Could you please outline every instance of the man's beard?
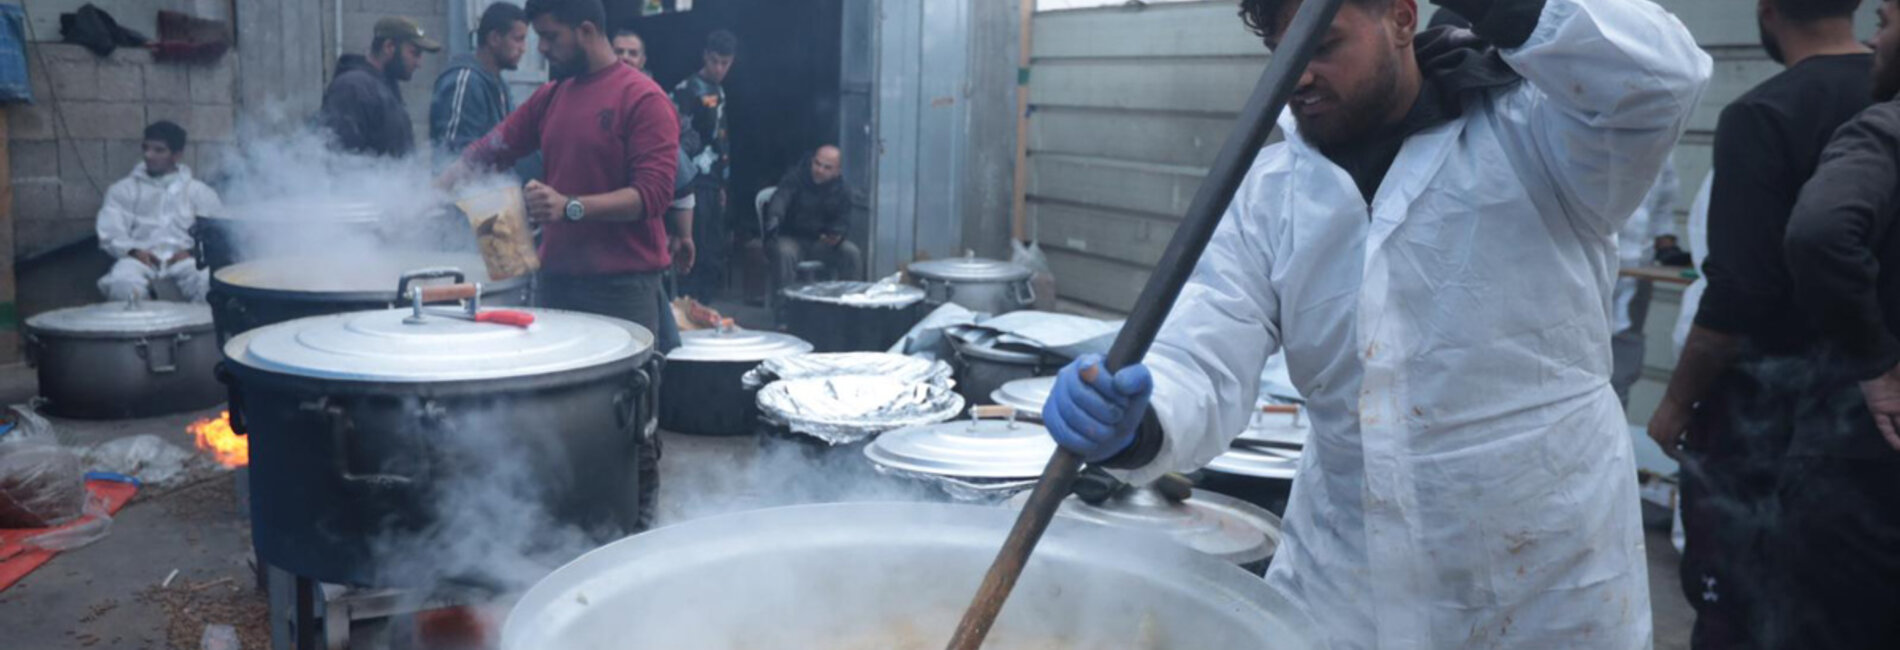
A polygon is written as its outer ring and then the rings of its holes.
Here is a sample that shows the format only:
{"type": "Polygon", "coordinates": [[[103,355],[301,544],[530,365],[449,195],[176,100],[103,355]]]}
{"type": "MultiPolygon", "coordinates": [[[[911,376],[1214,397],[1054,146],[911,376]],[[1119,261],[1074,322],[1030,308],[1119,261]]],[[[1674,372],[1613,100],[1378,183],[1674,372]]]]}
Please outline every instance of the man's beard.
{"type": "Polygon", "coordinates": [[[1761,45],[1769,57],[1778,64],[1786,64],[1784,52],[1775,38],[1765,27],[1759,25],[1761,45]]]}
{"type": "Polygon", "coordinates": [[[1325,149],[1353,142],[1375,131],[1381,126],[1399,98],[1395,96],[1398,68],[1396,61],[1389,59],[1381,64],[1377,78],[1369,86],[1372,90],[1359,97],[1337,96],[1338,105],[1321,121],[1314,121],[1306,117],[1295,108],[1294,114],[1300,135],[1316,147],[1325,149]]]}
{"type": "Polygon", "coordinates": [[[412,71],[408,69],[406,64],[399,53],[399,55],[391,59],[386,66],[386,74],[391,81],[400,82],[409,80],[412,75],[412,71]]]}
{"type": "Polygon", "coordinates": [[[581,53],[575,52],[564,61],[549,60],[549,71],[550,77],[557,80],[574,78],[583,75],[587,70],[587,60],[581,53]]]}

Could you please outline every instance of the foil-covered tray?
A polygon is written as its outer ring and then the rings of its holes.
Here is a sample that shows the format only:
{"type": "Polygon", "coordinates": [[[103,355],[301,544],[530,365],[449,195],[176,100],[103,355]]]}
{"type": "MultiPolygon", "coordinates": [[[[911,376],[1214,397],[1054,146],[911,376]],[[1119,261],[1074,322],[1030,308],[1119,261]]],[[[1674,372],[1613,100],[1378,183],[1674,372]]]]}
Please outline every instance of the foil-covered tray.
{"type": "Polygon", "coordinates": [[[790,287],[782,291],[787,299],[818,302],[850,306],[897,309],[908,307],[924,300],[926,294],[922,289],[901,283],[901,276],[894,276],[875,282],[839,281],[819,282],[790,287]]]}
{"type": "Polygon", "coordinates": [[[845,352],[841,353],[808,353],[768,359],[746,374],[743,381],[747,388],[758,388],[775,381],[845,376],[877,376],[896,383],[928,383],[950,385],[953,369],[943,361],[879,352],[845,352]]]}
{"type": "Polygon", "coordinates": [[[857,442],[886,431],[941,422],[955,417],[965,406],[964,399],[951,389],[948,380],[940,383],[895,381],[888,377],[871,375],[845,375],[778,380],[765,386],[758,392],[758,403],[762,416],[797,433],[808,435],[833,445],[857,442]]]}

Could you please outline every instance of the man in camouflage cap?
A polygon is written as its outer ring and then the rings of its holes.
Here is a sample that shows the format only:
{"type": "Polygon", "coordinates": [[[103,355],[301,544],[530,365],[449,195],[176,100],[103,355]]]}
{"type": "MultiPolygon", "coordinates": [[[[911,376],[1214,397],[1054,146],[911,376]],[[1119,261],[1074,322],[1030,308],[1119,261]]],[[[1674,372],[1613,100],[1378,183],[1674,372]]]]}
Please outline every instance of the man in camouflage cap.
{"type": "Polygon", "coordinates": [[[418,23],[406,17],[386,17],[376,22],[368,55],[347,54],[340,57],[331,83],[324,95],[318,123],[334,135],[336,146],[345,151],[366,155],[401,157],[410,154],[415,146],[413,128],[397,84],[411,79],[421,62],[422,52],[440,52],[442,44],[426,36],[418,23]]]}

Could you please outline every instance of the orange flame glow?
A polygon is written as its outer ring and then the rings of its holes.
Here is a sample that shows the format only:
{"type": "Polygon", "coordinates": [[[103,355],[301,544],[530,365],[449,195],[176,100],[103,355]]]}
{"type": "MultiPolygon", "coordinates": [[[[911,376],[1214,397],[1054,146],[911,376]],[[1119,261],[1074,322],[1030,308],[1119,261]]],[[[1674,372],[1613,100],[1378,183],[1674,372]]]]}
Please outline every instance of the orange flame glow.
{"type": "Polygon", "coordinates": [[[223,466],[233,468],[242,467],[248,464],[249,437],[236,435],[230,424],[229,411],[221,412],[219,418],[200,420],[189,425],[188,429],[194,436],[197,448],[208,453],[223,466]]]}

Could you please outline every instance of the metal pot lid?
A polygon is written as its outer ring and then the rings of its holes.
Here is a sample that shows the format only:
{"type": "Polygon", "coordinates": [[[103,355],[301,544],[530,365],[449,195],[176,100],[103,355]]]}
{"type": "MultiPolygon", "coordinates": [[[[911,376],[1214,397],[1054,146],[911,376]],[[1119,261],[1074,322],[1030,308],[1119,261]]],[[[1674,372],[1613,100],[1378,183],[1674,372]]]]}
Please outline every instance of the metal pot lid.
{"type": "Polygon", "coordinates": [[[526,377],[599,366],[641,357],[652,348],[653,334],[635,323],[581,313],[540,309],[527,310],[535,316],[534,325],[524,328],[462,320],[439,314],[452,313],[453,307],[435,307],[419,325],[405,322],[411,310],[395,309],[303,318],[244,332],[225,344],[225,356],[235,362],[259,370],[322,379],[389,382],[442,382],[526,377]]]}
{"type": "Polygon", "coordinates": [[[1211,461],[1204,469],[1217,473],[1256,478],[1280,480],[1292,480],[1297,472],[1302,451],[1266,445],[1238,445],[1211,461]]]}
{"type": "Polygon", "coordinates": [[[524,276],[497,283],[492,280],[480,254],[424,251],[392,251],[356,258],[311,255],[267,258],[240,262],[219,269],[213,274],[219,284],[260,290],[306,293],[379,293],[394,297],[403,274],[411,271],[439,268],[452,268],[465,273],[467,281],[482,283],[487,287],[524,284],[528,279],[524,276]]]}
{"type": "Polygon", "coordinates": [[[810,352],[814,348],[811,344],[795,336],[782,333],[734,328],[730,330],[709,329],[681,332],[681,346],[667,355],[668,361],[731,362],[757,362],[769,359],[810,352]]]}
{"type": "Polygon", "coordinates": [[[963,257],[939,260],[916,261],[908,267],[910,274],[920,277],[947,281],[986,282],[1009,282],[1027,279],[1033,275],[1033,271],[1028,267],[1011,262],[975,257],[972,252],[963,257]]]}
{"type": "MultiPolygon", "coordinates": [[[[1152,488],[1130,488],[1096,506],[1074,496],[1064,500],[1058,512],[1063,516],[1124,529],[1144,531],[1164,536],[1194,550],[1238,564],[1248,564],[1271,558],[1281,538],[1281,521],[1269,511],[1241,500],[1196,488],[1189,499],[1178,503],[1172,502],[1152,488]]],[[[1018,509],[1027,498],[1026,493],[1011,500],[1018,509]]]]}
{"type": "Polygon", "coordinates": [[[883,282],[828,281],[807,284],[786,288],[782,293],[787,299],[833,304],[856,307],[904,308],[922,301],[926,295],[922,289],[907,285],[883,282]]]}
{"type": "Polygon", "coordinates": [[[79,335],[135,335],[178,330],[212,327],[212,316],[208,305],[160,301],[102,302],[101,303],[57,310],[33,316],[26,321],[28,328],[40,332],[79,335]]]}
{"type": "Polygon", "coordinates": [[[1042,425],[1004,420],[960,420],[893,431],[883,434],[866,447],[865,454],[873,463],[903,471],[963,478],[989,479],[1037,478],[1057,447],[1042,425]]]}
{"type": "Polygon", "coordinates": [[[1013,407],[1025,413],[1041,414],[1044,404],[1053,390],[1056,379],[1055,376],[1020,379],[1007,382],[991,393],[990,398],[996,403],[1013,407]]]}
{"type": "Polygon", "coordinates": [[[1043,365],[1045,359],[1045,355],[1015,347],[1005,347],[999,346],[1000,337],[992,332],[971,333],[972,339],[966,340],[963,336],[953,335],[947,337],[961,354],[984,360],[1014,365],[1031,366],[1043,365]]]}

